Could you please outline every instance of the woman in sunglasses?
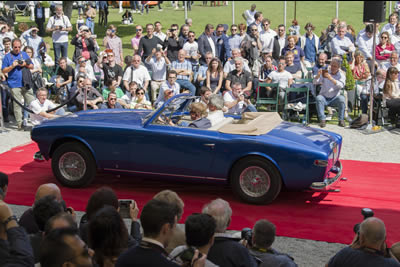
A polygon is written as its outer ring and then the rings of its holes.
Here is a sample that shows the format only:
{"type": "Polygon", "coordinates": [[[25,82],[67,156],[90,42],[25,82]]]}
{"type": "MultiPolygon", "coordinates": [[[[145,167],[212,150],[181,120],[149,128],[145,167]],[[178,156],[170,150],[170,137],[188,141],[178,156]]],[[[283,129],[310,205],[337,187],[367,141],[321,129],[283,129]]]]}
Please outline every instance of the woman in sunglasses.
{"type": "Polygon", "coordinates": [[[381,66],[385,63],[389,62],[389,57],[390,59],[391,54],[395,49],[393,44],[391,44],[390,37],[388,32],[382,32],[380,38],[380,42],[376,47],[375,51],[376,59],[380,65],[381,66]]]}
{"type": "Polygon", "coordinates": [[[146,99],[144,89],[140,88],[136,90],[136,96],[131,103],[131,109],[144,109],[151,110],[152,108],[151,102],[146,99]]]}
{"type": "Polygon", "coordinates": [[[71,40],[71,45],[75,45],[75,49],[74,53],[73,60],[77,65],[78,63],[78,57],[83,56],[86,60],[90,60],[91,66],[95,66],[94,65],[97,60],[96,48],[97,44],[96,41],[91,35],[89,28],[85,25],[84,25],[82,26],[81,26],[77,35],[71,40]]]}

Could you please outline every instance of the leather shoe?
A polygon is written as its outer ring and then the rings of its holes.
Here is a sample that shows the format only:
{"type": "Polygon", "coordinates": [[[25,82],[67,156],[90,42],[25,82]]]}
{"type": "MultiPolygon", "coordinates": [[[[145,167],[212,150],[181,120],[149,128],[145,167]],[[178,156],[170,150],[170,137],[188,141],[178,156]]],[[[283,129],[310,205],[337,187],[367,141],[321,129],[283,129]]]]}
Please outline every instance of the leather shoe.
{"type": "Polygon", "coordinates": [[[320,124],[318,125],[322,128],[326,127],[326,120],[321,120],[320,124]]]}
{"type": "Polygon", "coordinates": [[[345,121],[344,120],[340,120],[338,124],[338,126],[343,127],[347,126],[345,125],[345,121]]]}
{"type": "Polygon", "coordinates": [[[18,131],[31,131],[32,129],[32,127],[31,126],[27,126],[22,125],[18,126],[18,131]]]}

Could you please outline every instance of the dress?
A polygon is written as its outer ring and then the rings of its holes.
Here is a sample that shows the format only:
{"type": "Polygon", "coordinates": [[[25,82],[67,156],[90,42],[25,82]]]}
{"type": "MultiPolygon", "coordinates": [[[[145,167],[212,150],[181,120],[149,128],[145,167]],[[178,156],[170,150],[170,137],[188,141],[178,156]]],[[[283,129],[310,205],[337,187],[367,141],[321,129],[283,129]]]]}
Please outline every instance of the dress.
{"type": "Polygon", "coordinates": [[[220,78],[220,73],[217,73],[217,75],[215,78],[211,73],[210,76],[210,88],[213,90],[218,86],[220,78]]]}

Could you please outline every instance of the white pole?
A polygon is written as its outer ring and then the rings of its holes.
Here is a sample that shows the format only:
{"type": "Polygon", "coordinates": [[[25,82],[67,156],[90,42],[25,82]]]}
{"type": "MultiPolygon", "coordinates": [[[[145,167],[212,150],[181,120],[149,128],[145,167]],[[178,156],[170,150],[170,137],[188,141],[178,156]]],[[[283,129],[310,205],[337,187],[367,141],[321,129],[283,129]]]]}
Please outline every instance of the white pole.
{"type": "Polygon", "coordinates": [[[286,23],[287,17],[286,19],[287,15],[287,1],[284,1],[284,23],[283,23],[285,27],[286,30],[286,23]]]}
{"type": "Polygon", "coordinates": [[[188,17],[187,14],[187,1],[184,1],[185,17],[185,22],[188,17]]]}
{"type": "Polygon", "coordinates": [[[392,1],[389,1],[389,14],[393,13],[392,12],[392,1]]]}
{"type": "Polygon", "coordinates": [[[235,24],[235,1],[232,1],[232,24],[235,24]]]}
{"type": "Polygon", "coordinates": [[[339,1],[336,1],[336,18],[339,18],[339,1]]]}

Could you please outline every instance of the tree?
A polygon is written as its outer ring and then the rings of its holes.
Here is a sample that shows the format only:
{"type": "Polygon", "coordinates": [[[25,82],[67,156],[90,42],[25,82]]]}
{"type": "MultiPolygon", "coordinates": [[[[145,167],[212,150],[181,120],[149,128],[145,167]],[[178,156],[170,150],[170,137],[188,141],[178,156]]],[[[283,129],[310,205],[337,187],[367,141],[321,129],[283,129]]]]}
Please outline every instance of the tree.
{"type": "Polygon", "coordinates": [[[63,7],[64,15],[65,15],[71,20],[72,11],[73,7],[73,1],[63,1],[63,7]]]}
{"type": "Polygon", "coordinates": [[[353,74],[350,66],[347,60],[347,54],[343,55],[343,59],[342,66],[345,68],[346,72],[346,80],[345,89],[348,90],[353,90],[355,87],[355,82],[353,74]]]}

